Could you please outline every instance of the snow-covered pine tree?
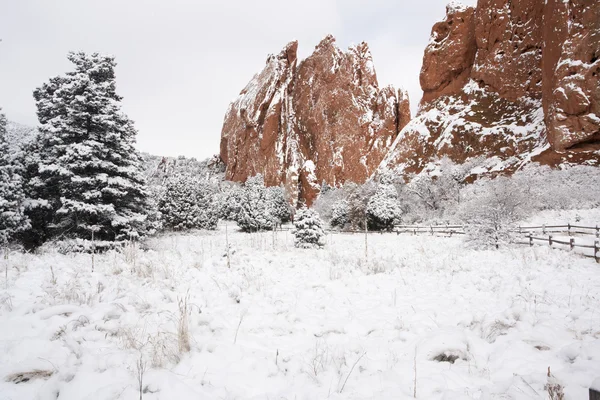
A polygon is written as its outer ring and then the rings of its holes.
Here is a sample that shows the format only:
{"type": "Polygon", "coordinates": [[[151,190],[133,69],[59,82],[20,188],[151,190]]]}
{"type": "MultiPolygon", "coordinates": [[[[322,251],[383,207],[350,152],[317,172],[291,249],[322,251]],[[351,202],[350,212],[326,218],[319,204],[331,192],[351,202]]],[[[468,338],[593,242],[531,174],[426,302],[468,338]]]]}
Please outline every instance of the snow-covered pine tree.
{"type": "Polygon", "coordinates": [[[176,230],[193,229],[216,229],[218,221],[218,210],[216,206],[215,199],[216,190],[213,186],[206,182],[184,175],[180,175],[168,179],[166,183],[164,192],[161,197],[158,203],[158,207],[163,219],[163,226],[167,228],[176,230]]]}
{"type": "Polygon", "coordinates": [[[401,217],[401,210],[396,189],[391,183],[386,182],[378,184],[375,194],[368,200],[366,211],[367,221],[369,229],[376,230],[392,230],[395,221],[401,217]]]}
{"type": "MultiPolygon", "coordinates": [[[[136,133],[132,122],[121,110],[121,98],[116,92],[114,57],[80,52],[68,54],[68,58],[74,65],[74,71],[52,78],[34,92],[40,126],[40,134],[36,146],[39,151],[39,162],[33,178],[28,183],[30,195],[33,200],[47,201],[50,211],[48,230],[52,237],[90,239],[94,231],[96,239],[110,241],[138,238],[147,233],[148,196],[142,172],[142,160],[134,146],[136,133]]],[[[36,230],[46,230],[37,225],[36,230]]]]}
{"type": "Polygon", "coordinates": [[[350,222],[349,218],[350,206],[347,200],[342,199],[333,204],[330,223],[331,227],[343,228],[350,222]]]}
{"type": "Polygon", "coordinates": [[[277,223],[286,222],[290,221],[291,217],[291,208],[285,197],[284,188],[278,186],[266,188],[266,203],[268,206],[267,214],[277,221],[277,223]]]}
{"type": "Polygon", "coordinates": [[[23,212],[23,207],[24,195],[22,187],[22,179],[20,173],[20,169],[11,158],[11,153],[6,138],[6,119],[0,108],[0,247],[11,241],[19,231],[26,229],[28,225],[28,221],[23,212]]]}
{"type": "Polygon", "coordinates": [[[261,230],[268,230],[273,228],[274,224],[279,223],[270,212],[266,197],[267,193],[262,175],[259,174],[250,178],[244,183],[240,197],[240,208],[236,223],[244,232],[253,232],[261,230]]]}
{"type": "Polygon", "coordinates": [[[324,238],[325,234],[323,230],[323,222],[315,211],[307,208],[303,206],[300,210],[297,211],[294,222],[295,230],[294,229],[295,243],[295,247],[300,248],[322,248],[325,244],[324,238]]]}
{"type": "Polygon", "coordinates": [[[240,213],[243,194],[243,188],[239,183],[224,181],[219,184],[220,191],[216,196],[215,202],[216,201],[219,212],[219,218],[223,220],[233,221],[237,221],[240,213]]]}

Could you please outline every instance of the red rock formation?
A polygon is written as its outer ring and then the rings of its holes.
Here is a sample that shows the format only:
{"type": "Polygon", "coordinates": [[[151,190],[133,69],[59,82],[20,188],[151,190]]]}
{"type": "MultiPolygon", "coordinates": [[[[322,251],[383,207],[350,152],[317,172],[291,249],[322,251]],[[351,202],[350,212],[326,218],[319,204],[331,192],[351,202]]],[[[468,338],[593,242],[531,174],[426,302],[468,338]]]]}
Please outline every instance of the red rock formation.
{"type": "Polygon", "coordinates": [[[420,78],[421,87],[424,92],[422,102],[429,102],[443,95],[450,95],[459,93],[470,77],[476,52],[474,8],[470,7],[463,7],[454,3],[447,6],[446,17],[443,21],[436,23],[432,29],[430,42],[425,50],[420,78]]]}
{"type": "Polygon", "coordinates": [[[548,139],[554,149],[563,150],[574,147],[580,149],[588,147],[597,148],[600,143],[600,2],[591,0],[579,0],[567,2],[556,0],[549,0],[546,9],[547,24],[544,31],[544,60],[543,65],[544,87],[544,107],[548,129],[548,139]]]}
{"type": "Polygon", "coordinates": [[[566,161],[594,163],[600,159],[600,87],[599,83],[600,69],[600,2],[589,0],[570,1],[554,0],[479,0],[476,9],[455,4],[448,5],[446,19],[434,26],[430,42],[425,51],[421,73],[421,85],[424,93],[419,114],[403,129],[381,167],[405,174],[420,171],[438,158],[446,156],[459,163],[474,157],[483,156],[490,171],[507,171],[533,159],[547,164],[559,164],[566,161]]]}
{"type": "Polygon", "coordinates": [[[338,48],[332,36],[328,36],[316,46],[314,53],[296,67],[296,42],[289,44],[279,56],[269,57],[265,69],[251,81],[227,112],[222,132],[221,156],[227,165],[226,179],[240,181],[262,172],[268,185],[284,184],[291,198],[304,200],[310,205],[318,193],[322,182],[336,186],[347,181],[364,182],[378,166],[401,129],[410,119],[408,96],[403,92],[398,93],[391,87],[379,88],[370,52],[365,42],[344,52],[338,48]]]}
{"type": "Polygon", "coordinates": [[[542,25],[544,6],[544,0],[521,0],[517,1],[503,0],[479,0],[477,4],[475,34],[477,45],[477,51],[471,78],[488,86],[485,90],[497,92],[504,99],[515,101],[524,96],[536,99],[541,97],[541,66],[543,37],[542,30],[542,25]]]}
{"type": "MultiPolygon", "coordinates": [[[[335,44],[335,38],[328,36],[316,46],[315,52],[299,65],[293,97],[297,135],[300,139],[301,149],[305,159],[314,163],[314,174],[319,183],[324,181],[330,185],[339,185],[347,181],[364,182],[378,166],[397,135],[402,124],[407,123],[411,116],[399,115],[399,102],[395,90],[390,87],[379,89],[371,55],[366,42],[351,48],[346,52],[341,51],[335,44]]],[[[303,185],[302,197],[310,204],[317,194],[319,185],[303,185]]],[[[403,103],[403,113],[408,107],[408,98],[403,103]]]]}
{"type": "Polygon", "coordinates": [[[286,133],[291,130],[289,94],[293,87],[297,58],[297,42],[291,42],[276,56],[270,55],[262,72],[254,76],[238,97],[230,106],[225,117],[220,146],[220,156],[227,166],[225,179],[235,181],[245,181],[247,177],[260,173],[264,175],[266,185],[277,185],[281,183],[283,173],[292,161],[287,156],[294,144],[290,143],[290,137],[286,133]]]}
{"type": "Polygon", "coordinates": [[[509,171],[532,160],[556,166],[566,162],[600,164],[600,0],[479,0],[476,8],[451,3],[447,8],[445,19],[434,25],[423,59],[420,81],[424,92],[418,115],[407,124],[410,115],[407,95],[390,88],[379,88],[368,47],[363,43],[344,52],[336,46],[333,37],[328,36],[317,46],[314,53],[296,67],[296,44],[290,44],[279,56],[270,58],[264,71],[255,77],[229,110],[223,128],[221,154],[227,165],[227,178],[240,181],[259,172],[265,174],[267,184],[285,183],[292,197],[305,199],[309,205],[317,194],[322,181],[335,186],[348,181],[361,182],[367,179],[382,158],[381,169],[393,169],[402,174],[417,173],[444,155],[459,163],[480,156],[490,172],[509,171]]]}

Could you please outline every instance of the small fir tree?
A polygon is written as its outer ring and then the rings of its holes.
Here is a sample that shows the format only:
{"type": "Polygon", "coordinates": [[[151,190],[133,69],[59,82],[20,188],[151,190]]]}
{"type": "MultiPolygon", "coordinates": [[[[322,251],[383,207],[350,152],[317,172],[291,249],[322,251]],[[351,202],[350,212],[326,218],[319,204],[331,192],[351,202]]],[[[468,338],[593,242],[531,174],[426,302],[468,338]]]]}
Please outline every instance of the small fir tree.
{"type": "Polygon", "coordinates": [[[265,188],[263,178],[260,174],[248,179],[243,186],[239,196],[239,211],[236,222],[241,229],[246,232],[253,232],[261,230],[270,230],[285,220],[289,220],[291,214],[283,193],[282,189],[277,187],[273,188],[265,188]]]}
{"type": "Polygon", "coordinates": [[[167,180],[164,191],[158,203],[158,209],[162,216],[164,228],[177,230],[192,229],[208,229],[212,230],[216,229],[218,221],[218,211],[215,201],[215,188],[210,184],[188,176],[177,176],[167,180]]]}
{"type": "Polygon", "coordinates": [[[241,206],[242,189],[240,185],[234,183],[234,185],[226,187],[222,192],[218,194],[218,198],[217,201],[219,209],[219,215],[220,219],[231,221],[237,221],[240,212],[241,206]]]}
{"type": "Polygon", "coordinates": [[[320,248],[324,246],[325,242],[324,243],[325,234],[323,228],[323,222],[315,211],[312,210],[305,207],[303,207],[297,211],[294,222],[295,230],[294,229],[295,243],[295,247],[300,248],[320,248]]]}
{"type": "Polygon", "coordinates": [[[333,204],[330,223],[331,227],[336,227],[343,228],[350,222],[349,220],[350,206],[347,200],[341,200],[333,204]]]}
{"type": "Polygon", "coordinates": [[[366,211],[368,225],[369,229],[376,230],[391,230],[393,227],[396,220],[400,218],[401,214],[401,210],[396,189],[392,184],[386,183],[378,184],[375,194],[368,200],[366,211]]]}
{"type": "Polygon", "coordinates": [[[284,189],[278,186],[276,187],[272,187],[266,188],[266,200],[268,207],[267,213],[272,216],[274,220],[278,223],[289,222],[291,218],[291,208],[285,197],[284,189]]]}

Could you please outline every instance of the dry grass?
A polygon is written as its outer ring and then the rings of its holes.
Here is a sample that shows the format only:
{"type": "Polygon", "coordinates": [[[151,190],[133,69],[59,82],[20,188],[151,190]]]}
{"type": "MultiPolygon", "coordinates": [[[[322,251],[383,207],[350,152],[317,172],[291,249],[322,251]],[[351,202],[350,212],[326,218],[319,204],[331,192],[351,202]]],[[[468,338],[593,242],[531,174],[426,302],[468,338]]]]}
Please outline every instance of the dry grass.
{"type": "Polygon", "coordinates": [[[188,295],[182,299],[179,299],[178,304],[179,310],[178,333],[178,346],[180,354],[186,353],[190,351],[191,347],[190,343],[189,330],[189,306],[188,308],[189,295],[188,295]]]}
{"type": "Polygon", "coordinates": [[[6,382],[10,382],[16,384],[25,383],[31,380],[38,379],[47,379],[51,377],[54,373],[53,371],[45,370],[39,370],[35,369],[35,370],[24,372],[15,373],[10,375],[5,378],[6,382]]]}
{"type": "Polygon", "coordinates": [[[548,393],[550,400],[564,400],[565,396],[564,393],[564,389],[562,385],[558,382],[555,377],[551,374],[550,367],[548,367],[547,376],[548,381],[544,388],[548,393]]]}

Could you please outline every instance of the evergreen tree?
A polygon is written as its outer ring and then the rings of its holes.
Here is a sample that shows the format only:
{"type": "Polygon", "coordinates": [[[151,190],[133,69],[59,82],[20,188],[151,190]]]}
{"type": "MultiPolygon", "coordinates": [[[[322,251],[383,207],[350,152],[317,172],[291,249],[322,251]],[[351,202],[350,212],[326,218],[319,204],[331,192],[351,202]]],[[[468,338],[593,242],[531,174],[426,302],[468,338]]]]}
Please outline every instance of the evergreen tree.
{"type": "Polygon", "coordinates": [[[279,222],[269,211],[269,206],[267,200],[267,193],[262,175],[259,174],[253,177],[248,178],[244,185],[240,198],[240,209],[236,223],[243,231],[250,232],[272,229],[275,224],[279,222]]]}
{"type": "Polygon", "coordinates": [[[190,229],[216,229],[218,221],[218,210],[215,200],[215,188],[206,182],[187,176],[177,176],[169,179],[166,183],[165,190],[158,204],[158,208],[162,215],[164,227],[177,230],[190,229]]]}
{"type": "Polygon", "coordinates": [[[36,221],[43,226],[34,226],[34,230],[58,237],[91,239],[93,231],[97,239],[110,241],[137,238],[147,233],[147,219],[148,197],[142,173],[142,160],[134,146],[136,132],[132,122],[121,110],[121,98],[116,92],[114,56],[80,53],[69,53],[68,58],[74,65],[74,70],[62,76],[55,77],[34,91],[38,117],[40,123],[38,141],[33,147],[38,151],[39,163],[30,165],[28,191],[35,205],[47,206],[47,213],[34,206],[29,212],[44,215],[36,221]]]}
{"type": "MultiPolygon", "coordinates": [[[[241,211],[241,206],[243,195],[243,189],[240,185],[236,183],[225,189],[218,196],[219,217],[224,220],[237,221],[241,211]]],[[[227,184],[232,184],[228,182],[227,184]]]]}
{"type": "Polygon", "coordinates": [[[367,221],[369,229],[378,230],[391,230],[395,221],[401,217],[401,210],[397,192],[394,186],[390,183],[382,183],[377,186],[375,194],[368,200],[366,211],[367,221]]]}
{"type": "Polygon", "coordinates": [[[239,212],[238,210],[236,221],[242,230],[248,232],[253,232],[261,230],[271,230],[283,222],[289,221],[291,217],[291,209],[285,198],[283,189],[279,187],[275,187],[265,188],[263,176],[259,174],[255,176],[247,179],[240,191],[236,195],[236,201],[239,201],[239,212]]]}
{"type": "Polygon", "coordinates": [[[349,222],[349,210],[350,206],[347,200],[341,200],[333,204],[330,223],[331,227],[335,227],[344,228],[349,222]]]}
{"type": "Polygon", "coordinates": [[[24,196],[22,188],[22,180],[20,174],[20,168],[10,159],[11,155],[6,138],[6,119],[0,108],[0,246],[4,245],[14,238],[17,233],[27,227],[28,221],[23,212],[23,206],[24,196]]]}
{"type": "Polygon", "coordinates": [[[278,186],[276,187],[270,187],[266,189],[266,203],[268,207],[267,213],[273,218],[270,219],[278,221],[276,223],[289,222],[291,218],[291,208],[285,197],[284,189],[278,186]]]}
{"type": "Polygon", "coordinates": [[[319,218],[318,214],[314,211],[303,206],[296,214],[294,223],[295,227],[294,233],[295,239],[295,247],[302,248],[319,248],[324,246],[324,238],[325,234],[323,230],[323,221],[319,218]]]}

